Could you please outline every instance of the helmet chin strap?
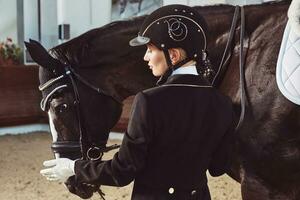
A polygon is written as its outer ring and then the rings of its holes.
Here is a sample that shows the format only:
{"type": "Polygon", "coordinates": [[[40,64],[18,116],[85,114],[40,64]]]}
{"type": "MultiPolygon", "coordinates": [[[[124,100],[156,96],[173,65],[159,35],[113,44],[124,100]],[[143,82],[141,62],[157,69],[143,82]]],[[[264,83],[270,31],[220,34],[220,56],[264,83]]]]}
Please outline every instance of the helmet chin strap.
{"type": "Polygon", "coordinates": [[[172,63],[168,50],[165,49],[163,50],[165,58],[167,63],[168,69],[159,79],[156,84],[159,85],[160,85],[166,82],[168,78],[172,73],[174,71],[191,60],[192,59],[186,58],[184,59],[174,65],[172,63]]]}
{"type": "Polygon", "coordinates": [[[184,59],[174,65],[172,63],[169,52],[167,52],[169,51],[165,49],[163,50],[165,57],[168,67],[172,70],[172,72],[179,68],[180,67],[190,61],[192,60],[188,58],[186,58],[184,59]]]}

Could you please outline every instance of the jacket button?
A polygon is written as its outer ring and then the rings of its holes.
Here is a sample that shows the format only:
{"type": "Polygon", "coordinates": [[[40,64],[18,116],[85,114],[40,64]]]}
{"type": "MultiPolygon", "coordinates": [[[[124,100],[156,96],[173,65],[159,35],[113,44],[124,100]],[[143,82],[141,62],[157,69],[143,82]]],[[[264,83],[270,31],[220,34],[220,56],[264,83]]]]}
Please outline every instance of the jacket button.
{"type": "Polygon", "coordinates": [[[191,193],[191,195],[195,195],[196,194],[196,190],[192,190],[191,193]]]}
{"type": "Polygon", "coordinates": [[[173,194],[174,192],[174,188],[170,187],[172,188],[169,188],[168,192],[170,193],[168,194],[173,194]]]}

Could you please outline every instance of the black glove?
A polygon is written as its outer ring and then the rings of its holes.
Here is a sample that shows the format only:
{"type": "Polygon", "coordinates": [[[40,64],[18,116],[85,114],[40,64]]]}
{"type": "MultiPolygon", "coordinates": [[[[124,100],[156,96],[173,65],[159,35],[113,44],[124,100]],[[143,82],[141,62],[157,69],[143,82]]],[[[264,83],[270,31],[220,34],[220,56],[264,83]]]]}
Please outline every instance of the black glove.
{"type": "Polygon", "coordinates": [[[78,196],[83,199],[87,199],[92,197],[94,192],[97,192],[99,190],[99,186],[89,185],[84,184],[76,182],[75,176],[71,176],[70,179],[69,177],[65,183],[65,184],[70,192],[78,196]]]}

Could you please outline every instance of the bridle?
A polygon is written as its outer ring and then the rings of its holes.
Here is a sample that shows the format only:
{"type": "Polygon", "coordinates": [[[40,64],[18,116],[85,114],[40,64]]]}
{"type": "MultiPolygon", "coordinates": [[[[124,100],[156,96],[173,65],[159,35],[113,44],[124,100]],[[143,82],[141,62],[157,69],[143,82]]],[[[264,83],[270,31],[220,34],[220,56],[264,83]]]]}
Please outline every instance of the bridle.
{"type": "MultiPolygon", "coordinates": [[[[92,160],[100,160],[105,152],[118,148],[121,145],[117,145],[105,146],[107,141],[96,144],[92,141],[90,139],[85,130],[81,113],[80,108],[80,97],[77,85],[75,79],[94,91],[98,94],[107,96],[111,98],[115,101],[122,106],[124,104],[115,97],[107,92],[89,83],[86,79],[81,76],[69,65],[65,65],[63,74],[49,80],[45,83],[39,86],[39,90],[43,91],[47,89],[55,84],[64,80],[69,79],[74,96],[75,100],[74,105],[76,109],[76,114],[78,121],[79,134],[80,138],[78,142],[76,141],[58,141],[52,142],[51,147],[54,153],[76,152],[80,151],[83,159],[92,160]]],[[[42,99],[41,104],[41,108],[43,111],[47,111],[47,105],[51,99],[52,95],[58,91],[64,88],[68,88],[69,84],[61,84],[53,89],[42,99]]]]}
{"type": "MultiPolygon", "coordinates": [[[[234,131],[238,131],[240,129],[245,117],[247,99],[245,85],[245,80],[244,67],[245,57],[246,53],[244,53],[244,46],[245,24],[245,18],[244,7],[236,6],[230,30],[229,38],[228,38],[224,52],[217,72],[214,78],[213,77],[212,85],[215,86],[219,84],[219,83],[222,79],[230,63],[230,57],[231,59],[233,49],[229,46],[233,44],[233,41],[235,30],[237,26],[237,22],[240,15],[240,42],[239,63],[239,71],[241,94],[240,93],[241,111],[239,119],[234,131]]],[[[248,49],[249,44],[245,47],[248,49]]]]}

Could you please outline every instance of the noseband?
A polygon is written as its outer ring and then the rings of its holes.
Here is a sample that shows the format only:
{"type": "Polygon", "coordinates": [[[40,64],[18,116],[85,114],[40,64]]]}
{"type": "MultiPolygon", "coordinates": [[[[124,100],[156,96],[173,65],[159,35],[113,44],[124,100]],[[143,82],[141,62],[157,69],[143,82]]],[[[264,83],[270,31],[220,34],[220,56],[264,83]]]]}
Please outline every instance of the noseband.
{"type": "MultiPolygon", "coordinates": [[[[60,141],[52,142],[51,147],[54,153],[76,152],[81,151],[83,159],[94,160],[98,160],[102,157],[104,152],[107,152],[114,149],[119,148],[120,145],[114,145],[106,147],[106,142],[103,142],[97,145],[94,144],[89,138],[83,126],[83,120],[80,113],[80,98],[77,85],[75,79],[79,81],[85,85],[89,88],[95,91],[100,95],[104,95],[109,97],[123,106],[123,103],[116,98],[111,95],[103,90],[91,84],[85,79],[77,73],[69,66],[65,66],[65,70],[64,74],[50,80],[43,84],[39,86],[39,90],[43,91],[59,81],[61,81],[65,79],[69,79],[71,83],[75,99],[74,104],[76,108],[76,113],[78,121],[79,134],[80,138],[78,142],[74,141],[60,141]]],[[[47,111],[47,106],[53,94],[62,89],[69,86],[65,84],[56,87],[47,95],[43,98],[40,104],[43,111],[47,111]]]]}

